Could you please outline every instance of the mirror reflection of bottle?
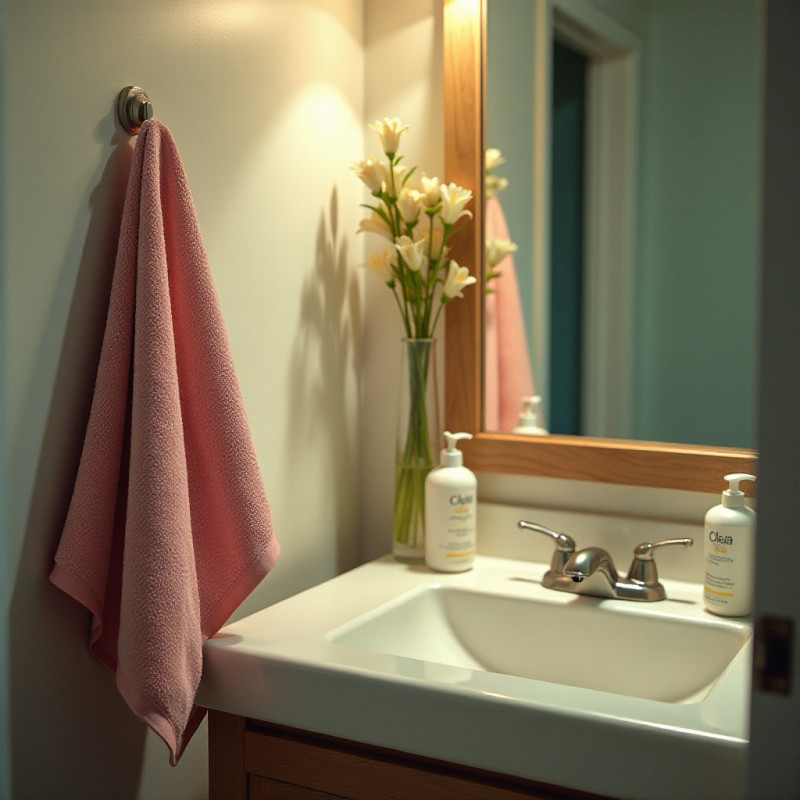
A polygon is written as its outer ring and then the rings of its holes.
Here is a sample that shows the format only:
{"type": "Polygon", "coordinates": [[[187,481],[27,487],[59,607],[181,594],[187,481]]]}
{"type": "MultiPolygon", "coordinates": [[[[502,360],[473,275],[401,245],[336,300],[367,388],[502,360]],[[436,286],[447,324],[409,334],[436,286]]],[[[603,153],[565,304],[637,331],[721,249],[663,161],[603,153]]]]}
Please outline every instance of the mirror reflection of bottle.
{"type": "Polygon", "coordinates": [[[739,488],[739,483],[744,480],[755,481],[755,476],[742,473],[725,475],[730,487],[722,493],[722,502],[709,510],[705,517],[704,538],[704,561],[705,565],[704,602],[706,609],[717,615],[735,617],[748,615],[752,612],[754,581],[756,511],[745,505],[745,495],[739,488]]]}
{"type": "Polygon", "coordinates": [[[539,395],[522,397],[523,410],[518,417],[518,425],[512,429],[512,433],[516,434],[533,435],[548,435],[549,433],[542,423],[541,396],[539,395]]]}

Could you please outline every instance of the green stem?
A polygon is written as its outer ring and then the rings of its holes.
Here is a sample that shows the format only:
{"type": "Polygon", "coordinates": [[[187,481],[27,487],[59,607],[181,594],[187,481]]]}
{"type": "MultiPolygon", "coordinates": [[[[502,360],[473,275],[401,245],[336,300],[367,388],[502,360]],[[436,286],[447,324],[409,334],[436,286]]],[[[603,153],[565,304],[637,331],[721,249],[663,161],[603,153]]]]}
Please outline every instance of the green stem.
{"type": "Polygon", "coordinates": [[[439,318],[444,307],[444,303],[440,303],[435,316],[433,323],[431,327],[431,331],[435,330],[438,323],[439,318]]]}
{"type": "Polygon", "coordinates": [[[396,289],[397,288],[393,288],[392,292],[401,315],[406,333],[407,337],[411,337],[411,333],[408,320],[407,314],[405,313],[396,289]]]}
{"type": "Polygon", "coordinates": [[[427,394],[431,361],[435,345],[433,340],[423,341],[408,341],[404,343],[405,351],[403,355],[407,367],[408,383],[400,391],[408,391],[407,427],[404,440],[399,446],[396,465],[394,517],[394,541],[412,548],[420,548],[424,541],[425,509],[425,479],[434,465],[434,449],[431,443],[427,394]]]}

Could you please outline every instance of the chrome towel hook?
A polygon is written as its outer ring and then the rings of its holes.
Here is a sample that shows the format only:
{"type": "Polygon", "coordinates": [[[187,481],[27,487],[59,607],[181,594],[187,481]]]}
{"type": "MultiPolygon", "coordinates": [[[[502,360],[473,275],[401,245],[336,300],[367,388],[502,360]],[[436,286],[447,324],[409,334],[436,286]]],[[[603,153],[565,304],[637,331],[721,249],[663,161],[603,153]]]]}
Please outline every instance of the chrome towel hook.
{"type": "Polygon", "coordinates": [[[122,128],[131,135],[137,134],[143,123],[154,115],[152,105],[146,92],[138,86],[129,86],[122,89],[117,98],[117,115],[122,128]]]}

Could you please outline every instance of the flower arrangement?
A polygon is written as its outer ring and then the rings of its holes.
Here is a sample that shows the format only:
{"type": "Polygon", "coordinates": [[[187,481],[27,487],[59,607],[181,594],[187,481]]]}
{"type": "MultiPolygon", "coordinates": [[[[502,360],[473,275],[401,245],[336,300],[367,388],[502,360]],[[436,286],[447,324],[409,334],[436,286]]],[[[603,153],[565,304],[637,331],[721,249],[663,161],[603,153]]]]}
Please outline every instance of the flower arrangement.
{"type": "Polygon", "coordinates": [[[399,150],[400,136],[409,129],[397,119],[386,118],[370,126],[379,137],[386,160],[369,157],[353,165],[353,170],[370,190],[373,202],[363,204],[371,213],[359,223],[358,232],[377,234],[389,243],[388,247],[369,252],[367,264],[393,293],[405,330],[403,361],[404,384],[401,388],[401,409],[398,421],[393,530],[393,551],[398,560],[417,561],[424,558],[425,478],[434,465],[432,435],[437,442],[441,434],[435,419],[435,408],[429,409],[427,399],[432,361],[435,356],[434,334],[444,305],[463,296],[463,290],[477,281],[468,270],[449,257],[448,241],[457,233],[459,220],[473,214],[465,208],[472,198],[472,192],[453,183],[445,184],[404,165],[399,150]]]}
{"type": "Polygon", "coordinates": [[[363,205],[372,213],[359,223],[359,231],[377,234],[392,243],[393,248],[369,252],[367,264],[394,293],[408,339],[432,338],[444,305],[462,295],[462,290],[477,281],[466,268],[449,259],[448,242],[457,231],[457,220],[473,214],[465,208],[472,198],[472,192],[453,183],[443,184],[437,177],[429,177],[401,164],[403,156],[398,153],[400,135],[409,128],[396,119],[386,118],[369,126],[377,133],[387,160],[383,161],[370,157],[355,164],[351,167],[371,191],[375,203],[363,205]]]}

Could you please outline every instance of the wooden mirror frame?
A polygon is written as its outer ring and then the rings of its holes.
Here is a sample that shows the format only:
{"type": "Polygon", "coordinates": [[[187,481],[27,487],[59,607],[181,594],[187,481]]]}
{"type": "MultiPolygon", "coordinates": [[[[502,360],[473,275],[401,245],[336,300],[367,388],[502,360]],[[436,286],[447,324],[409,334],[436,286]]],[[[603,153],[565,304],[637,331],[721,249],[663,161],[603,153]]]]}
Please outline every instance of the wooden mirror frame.
{"type": "Polygon", "coordinates": [[[465,223],[453,242],[453,258],[461,265],[468,265],[479,282],[465,291],[463,298],[446,306],[445,418],[448,430],[473,432],[475,439],[462,443],[466,464],[473,470],[696,491],[716,492],[724,488],[722,478],[729,472],[756,473],[757,453],[751,450],[553,435],[541,438],[483,431],[483,286],[484,109],[485,0],[444,0],[443,49],[445,178],[474,191],[473,219],[464,218],[465,223]]]}

